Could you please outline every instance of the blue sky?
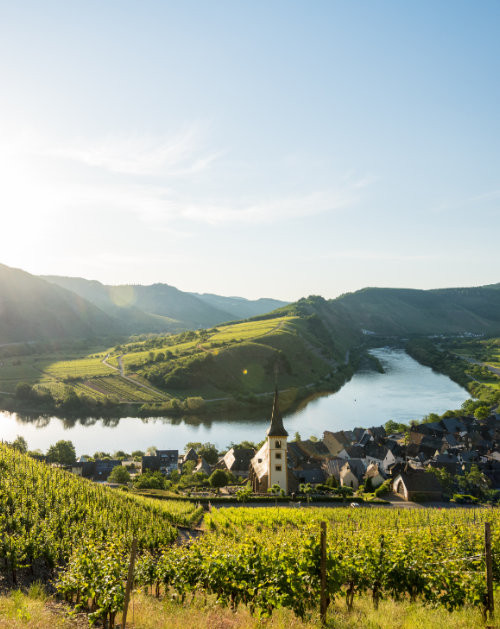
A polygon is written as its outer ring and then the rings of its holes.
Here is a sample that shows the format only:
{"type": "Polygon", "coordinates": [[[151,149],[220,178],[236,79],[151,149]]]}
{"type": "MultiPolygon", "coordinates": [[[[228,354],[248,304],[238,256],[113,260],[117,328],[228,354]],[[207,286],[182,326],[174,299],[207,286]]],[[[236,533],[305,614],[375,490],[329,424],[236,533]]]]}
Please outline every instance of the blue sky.
{"type": "Polygon", "coordinates": [[[0,207],[3,229],[1,262],[37,273],[75,275],[110,283],[168,283],[186,290],[253,297],[270,296],[293,300],[312,293],[330,297],[366,286],[440,287],[500,282],[500,142],[498,106],[500,99],[500,2],[396,2],[162,1],[0,2],[0,207]]]}

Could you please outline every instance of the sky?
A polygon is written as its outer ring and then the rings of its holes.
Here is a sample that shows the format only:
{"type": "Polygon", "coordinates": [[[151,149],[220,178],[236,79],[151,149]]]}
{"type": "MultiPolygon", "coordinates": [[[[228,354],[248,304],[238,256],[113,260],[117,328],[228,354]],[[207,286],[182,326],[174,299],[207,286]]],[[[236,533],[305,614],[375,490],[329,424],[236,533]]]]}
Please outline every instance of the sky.
{"type": "Polygon", "coordinates": [[[413,3],[396,1],[164,0],[0,1],[0,262],[34,273],[79,276],[112,284],[165,282],[183,290],[293,300],[315,293],[329,298],[367,286],[430,288],[500,283],[500,1],[422,0],[413,3]]]}

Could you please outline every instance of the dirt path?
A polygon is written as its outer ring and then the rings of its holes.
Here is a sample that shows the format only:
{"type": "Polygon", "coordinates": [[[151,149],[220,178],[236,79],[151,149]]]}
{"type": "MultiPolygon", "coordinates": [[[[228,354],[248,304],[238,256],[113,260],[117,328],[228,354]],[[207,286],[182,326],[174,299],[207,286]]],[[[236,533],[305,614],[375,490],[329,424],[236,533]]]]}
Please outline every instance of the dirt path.
{"type": "MultiPolygon", "coordinates": [[[[464,355],[456,354],[455,355],[472,364],[478,365],[484,367],[494,374],[500,377],[500,369],[492,366],[488,364],[472,358],[464,355]]],[[[476,382],[480,382],[479,381],[473,378],[476,382]]]]}
{"type": "Polygon", "coordinates": [[[155,394],[156,395],[161,396],[166,400],[171,399],[161,392],[135,379],[128,376],[124,374],[124,368],[122,360],[122,356],[118,356],[118,361],[119,367],[116,367],[108,362],[109,355],[108,353],[101,362],[113,370],[118,371],[121,377],[137,386],[145,389],[155,394]]]}

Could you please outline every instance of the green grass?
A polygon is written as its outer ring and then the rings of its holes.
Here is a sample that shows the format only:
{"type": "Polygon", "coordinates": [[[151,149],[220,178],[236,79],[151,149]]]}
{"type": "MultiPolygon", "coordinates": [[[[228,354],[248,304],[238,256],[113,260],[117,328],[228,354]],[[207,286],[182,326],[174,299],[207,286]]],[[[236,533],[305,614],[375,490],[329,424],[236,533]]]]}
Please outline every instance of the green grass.
{"type": "Polygon", "coordinates": [[[62,379],[69,378],[88,378],[101,375],[106,375],[116,373],[112,368],[103,363],[100,358],[83,358],[69,361],[59,361],[51,364],[45,367],[44,371],[49,374],[62,379]]]}
{"type": "MultiPolygon", "coordinates": [[[[217,604],[213,597],[196,596],[189,603],[183,604],[163,594],[160,600],[136,590],[132,596],[127,623],[137,629],[230,629],[319,629],[321,625],[317,613],[302,621],[287,610],[277,610],[270,619],[261,620],[251,615],[245,607],[234,612],[217,604]]],[[[327,627],[338,629],[437,629],[469,629],[496,625],[492,622],[485,624],[479,611],[467,607],[453,613],[420,604],[411,604],[407,601],[381,601],[378,610],[374,610],[369,595],[357,598],[352,613],[346,611],[344,602],[338,599],[333,602],[327,617],[327,627]]],[[[75,619],[69,616],[70,608],[42,593],[16,591],[0,596],[0,629],[67,629],[86,626],[84,619],[80,625],[75,624],[75,619]]],[[[500,594],[495,596],[496,610],[500,605],[500,594]]]]}

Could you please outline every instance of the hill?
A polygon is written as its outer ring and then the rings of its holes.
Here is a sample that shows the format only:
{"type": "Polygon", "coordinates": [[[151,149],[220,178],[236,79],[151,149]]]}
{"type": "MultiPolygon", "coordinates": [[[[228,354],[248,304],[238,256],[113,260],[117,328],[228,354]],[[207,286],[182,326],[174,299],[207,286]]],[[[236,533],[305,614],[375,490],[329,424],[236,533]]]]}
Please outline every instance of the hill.
{"type": "Polygon", "coordinates": [[[330,302],[333,309],[350,317],[360,328],[384,335],[431,334],[500,334],[500,284],[481,287],[426,290],[379,288],[368,288],[352,293],[346,294],[330,302]]]}
{"type": "Polygon", "coordinates": [[[51,339],[72,338],[92,338],[105,335],[116,335],[117,330],[116,323],[107,314],[80,296],[19,269],[13,268],[0,264],[0,344],[51,339]]]}
{"type": "Polygon", "coordinates": [[[228,321],[245,318],[266,313],[286,303],[271,299],[248,300],[240,297],[226,297],[210,294],[187,293],[165,283],[157,283],[149,286],[139,285],[125,285],[109,286],[96,281],[80,278],[57,276],[41,276],[47,281],[72,291],[97,306],[109,315],[119,320],[122,326],[131,334],[147,332],[177,332],[188,329],[204,328],[228,321]]]}
{"type": "Polygon", "coordinates": [[[286,305],[290,303],[274,299],[266,298],[262,298],[255,300],[250,300],[236,296],[230,297],[226,297],[213,294],[203,293],[190,293],[205,302],[215,307],[231,314],[231,318],[235,320],[245,319],[264,314],[286,305]]]}

